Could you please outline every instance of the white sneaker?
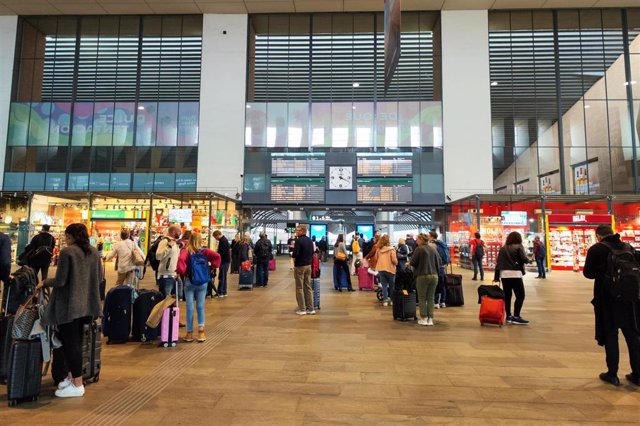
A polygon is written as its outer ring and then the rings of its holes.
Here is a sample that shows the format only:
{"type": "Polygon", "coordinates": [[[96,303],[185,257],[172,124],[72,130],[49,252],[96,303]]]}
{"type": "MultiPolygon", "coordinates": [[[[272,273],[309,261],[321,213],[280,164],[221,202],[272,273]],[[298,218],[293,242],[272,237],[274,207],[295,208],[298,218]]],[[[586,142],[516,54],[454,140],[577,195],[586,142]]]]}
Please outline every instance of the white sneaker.
{"type": "Polygon", "coordinates": [[[446,308],[446,304],[445,303],[441,303],[440,306],[440,308],[446,308]]]}
{"type": "Polygon", "coordinates": [[[383,306],[386,307],[388,306],[388,302],[384,301],[386,302],[383,302],[383,306]]]}
{"type": "Polygon", "coordinates": [[[429,325],[428,320],[427,318],[423,318],[418,320],[418,324],[423,326],[427,326],[429,325]]]}
{"type": "Polygon", "coordinates": [[[433,318],[427,318],[427,324],[425,325],[430,326],[434,326],[433,318]]]}
{"type": "Polygon", "coordinates": [[[308,315],[315,315],[316,313],[317,312],[313,309],[314,310],[307,310],[306,313],[308,315]]]}
{"type": "Polygon", "coordinates": [[[296,313],[298,315],[306,315],[307,313],[307,311],[305,310],[297,310],[296,313]]]}
{"type": "Polygon", "coordinates": [[[435,309],[439,309],[440,307],[440,306],[437,302],[434,306],[435,309]]]}
{"type": "Polygon", "coordinates": [[[67,387],[72,384],[72,382],[68,377],[63,380],[64,381],[59,382],[58,387],[59,390],[61,390],[67,387]]]}
{"type": "Polygon", "coordinates": [[[82,385],[78,387],[72,384],[71,384],[63,389],[57,389],[54,396],[62,398],[81,397],[85,394],[85,387],[82,385]]]}

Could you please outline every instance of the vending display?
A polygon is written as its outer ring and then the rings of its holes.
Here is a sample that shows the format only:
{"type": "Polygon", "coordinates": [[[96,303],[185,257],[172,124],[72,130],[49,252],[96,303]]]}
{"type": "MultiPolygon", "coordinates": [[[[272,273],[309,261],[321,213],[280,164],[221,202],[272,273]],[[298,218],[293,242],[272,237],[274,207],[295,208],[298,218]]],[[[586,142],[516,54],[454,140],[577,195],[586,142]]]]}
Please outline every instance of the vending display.
{"type": "Polygon", "coordinates": [[[625,227],[619,230],[619,232],[622,241],[629,244],[637,250],[640,250],[640,229],[636,229],[630,226],[629,227],[625,227]]]}
{"type": "Polygon", "coordinates": [[[608,215],[548,215],[548,221],[549,225],[548,232],[548,237],[550,265],[552,270],[569,270],[577,272],[581,271],[584,267],[587,252],[590,247],[597,242],[595,234],[595,230],[599,224],[612,224],[612,217],[608,215]]]}

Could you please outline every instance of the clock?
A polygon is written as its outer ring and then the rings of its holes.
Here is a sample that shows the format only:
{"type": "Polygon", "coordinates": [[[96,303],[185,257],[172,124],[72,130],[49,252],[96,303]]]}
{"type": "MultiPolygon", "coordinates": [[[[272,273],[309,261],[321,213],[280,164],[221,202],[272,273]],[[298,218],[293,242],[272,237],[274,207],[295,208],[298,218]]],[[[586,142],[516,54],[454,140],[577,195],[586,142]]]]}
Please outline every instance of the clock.
{"type": "Polygon", "coordinates": [[[334,190],[353,190],[353,167],[347,166],[330,166],[329,169],[329,189],[334,190]]]}

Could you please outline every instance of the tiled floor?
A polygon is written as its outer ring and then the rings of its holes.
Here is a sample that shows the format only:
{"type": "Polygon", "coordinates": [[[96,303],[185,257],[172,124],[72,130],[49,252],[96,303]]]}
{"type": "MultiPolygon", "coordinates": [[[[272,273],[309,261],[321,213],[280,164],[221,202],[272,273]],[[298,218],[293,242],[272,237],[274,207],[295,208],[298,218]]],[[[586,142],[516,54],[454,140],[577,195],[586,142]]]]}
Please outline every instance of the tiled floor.
{"type": "MultiPolygon", "coordinates": [[[[572,272],[553,272],[547,280],[535,280],[531,274],[526,276],[527,299],[522,315],[533,322],[531,326],[479,327],[475,284],[464,270],[466,307],[436,310],[436,327],[425,327],[391,320],[391,308],[382,308],[371,292],[337,293],[332,290],[330,269],[323,270],[322,310],[316,316],[296,317],[293,279],[283,258],[277,271],[272,273],[269,288],[237,293],[237,275],[232,276],[230,297],[222,300],[206,300],[208,342],[183,344],[167,349],[140,343],[104,346],[101,381],[88,385],[85,398],[72,400],[55,400],[47,377],[40,401],[9,409],[0,400],[0,424],[167,424],[316,424],[429,423],[506,424],[640,422],[640,389],[627,384],[617,389],[598,382],[597,376],[604,368],[604,352],[593,341],[593,317],[590,303],[592,283],[572,272]]],[[[625,349],[622,356],[621,375],[629,371],[625,349]]]]}

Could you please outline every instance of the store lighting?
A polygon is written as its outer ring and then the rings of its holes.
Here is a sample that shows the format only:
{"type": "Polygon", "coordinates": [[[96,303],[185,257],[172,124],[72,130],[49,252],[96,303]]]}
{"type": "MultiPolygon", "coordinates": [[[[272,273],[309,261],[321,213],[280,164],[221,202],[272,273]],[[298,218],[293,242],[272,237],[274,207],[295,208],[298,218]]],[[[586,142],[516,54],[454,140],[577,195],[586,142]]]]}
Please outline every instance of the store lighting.
{"type": "Polygon", "coordinates": [[[357,82],[355,82],[351,85],[355,88],[361,87],[359,86],[361,85],[357,82]]]}
{"type": "Polygon", "coordinates": [[[12,217],[11,216],[7,216],[6,218],[5,216],[5,224],[11,224],[12,220],[12,217]]]}
{"type": "Polygon", "coordinates": [[[498,86],[499,83],[495,81],[493,82],[491,82],[491,86],[498,86]]]}
{"type": "Polygon", "coordinates": [[[591,106],[589,105],[585,105],[584,108],[587,109],[591,108],[591,106]]]}

